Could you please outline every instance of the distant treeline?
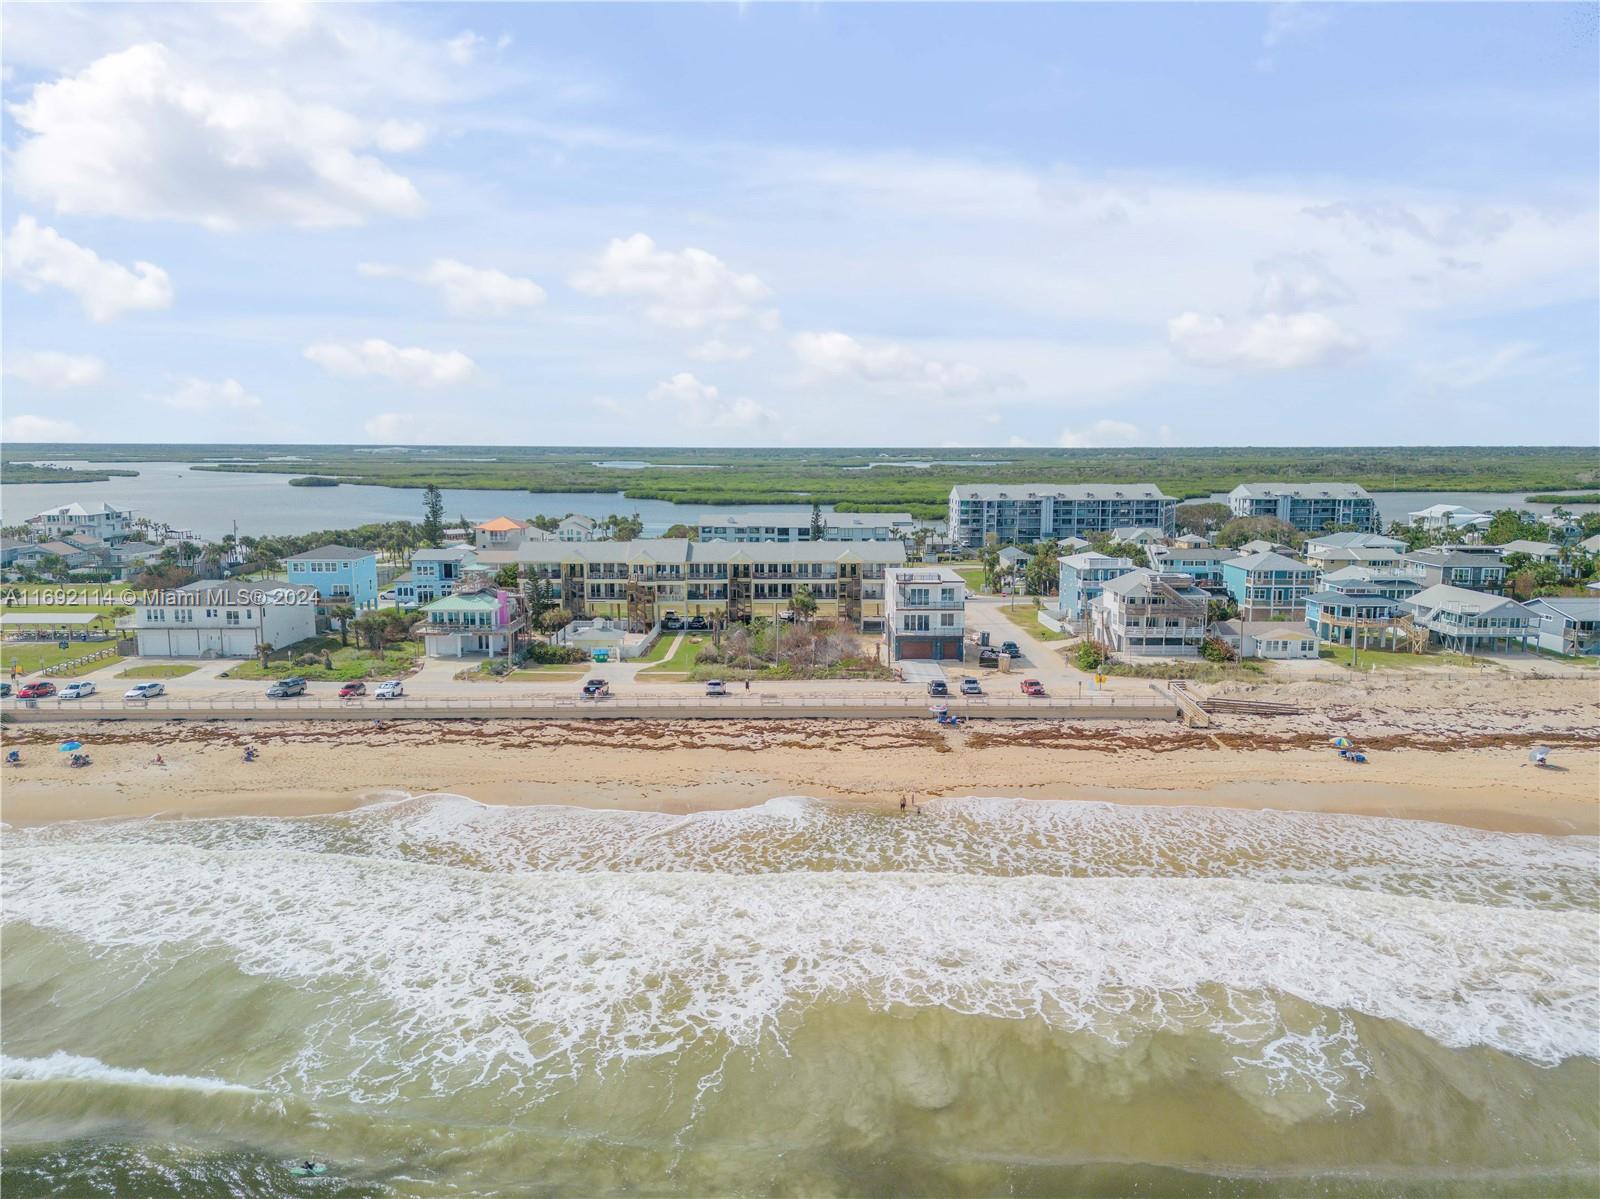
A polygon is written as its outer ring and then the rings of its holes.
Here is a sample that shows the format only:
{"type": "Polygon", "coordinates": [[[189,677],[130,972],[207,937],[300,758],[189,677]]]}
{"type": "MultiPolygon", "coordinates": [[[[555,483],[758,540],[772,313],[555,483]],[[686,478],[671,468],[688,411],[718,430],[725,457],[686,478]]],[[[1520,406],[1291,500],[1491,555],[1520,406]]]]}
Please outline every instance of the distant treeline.
{"type": "Polygon", "coordinates": [[[1556,505],[1581,504],[1600,504],[1600,492],[1588,492],[1572,494],[1534,494],[1526,496],[1526,502],[1556,505]]]}
{"type": "MultiPolygon", "coordinates": [[[[283,474],[381,486],[609,493],[709,507],[760,507],[776,503],[825,503],[844,511],[903,510],[925,518],[944,515],[951,487],[958,483],[1035,483],[1152,482],[1181,500],[1225,492],[1241,482],[1349,481],[1382,491],[1518,492],[1588,489],[1600,482],[1600,456],[1593,447],[1342,447],[920,450],[501,447],[205,446],[93,446],[96,461],[186,461],[206,470],[283,474]],[[634,460],[652,464],[642,469],[607,468],[598,461],[634,460]],[[710,469],[672,469],[693,463],[710,469]]],[[[31,446],[0,449],[0,461],[7,455],[64,457],[85,452],[82,446],[31,446]]]]}
{"type": "Polygon", "coordinates": [[[138,477],[139,471],[112,469],[101,469],[87,470],[79,468],[44,466],[39,466],[18,462],[5,462],[0,468],[0,484],[63,483],[89,483],[104,482],[114,477],[138,477]]]}

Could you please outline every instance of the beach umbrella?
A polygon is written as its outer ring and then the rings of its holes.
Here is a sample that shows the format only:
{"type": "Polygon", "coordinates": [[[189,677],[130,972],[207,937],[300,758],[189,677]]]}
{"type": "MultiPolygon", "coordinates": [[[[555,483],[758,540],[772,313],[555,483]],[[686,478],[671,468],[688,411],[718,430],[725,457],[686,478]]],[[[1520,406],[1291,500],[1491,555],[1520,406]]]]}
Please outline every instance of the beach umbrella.
{"type": "Polygon", "coordinates": [[[79,750],[82,746],[82,742],[75,740],[70,740],[63,743],[59,746],[58,752],[69,752],[79,750]]]}
{"type": "Polygon", "coordinates": [[[1337,748],[1350,748],[1353,744],[1351,740],[1343,736],[1337,736],[1329,739],[1330,745],[1337,748]]]}
{"type": "Polygon", "coordinates": [[[1548,747],[1542,746],[1536,746],[1531,749],[1529,753],[1529,760],[1533,762],[1540,763],[1544,762],[1551,751],[1548,747]]]}

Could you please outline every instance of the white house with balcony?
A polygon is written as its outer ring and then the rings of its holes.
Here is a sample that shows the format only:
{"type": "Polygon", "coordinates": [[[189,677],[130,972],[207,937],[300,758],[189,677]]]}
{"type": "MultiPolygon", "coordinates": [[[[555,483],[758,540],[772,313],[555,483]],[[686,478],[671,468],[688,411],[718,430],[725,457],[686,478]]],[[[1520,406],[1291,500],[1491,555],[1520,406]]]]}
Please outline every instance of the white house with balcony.
{"type": "Polygon", "coordinates": [[[1188,657],[1197,655],[1206,637],[1209,597],[1189,574],[1165,573],[1141,568],[1104,582],[1098,595],[1089,607],[1092,639],[1113,652],[1134,656],[1188,657]]]}
{"type": "Polygon", "coordinates": [[[251,583],[236,581],[199,581],[174,589],[155,593],[135,607],[133,616],[122,626],[133,630],[140,657],[253,657],[263,643],[280,650],[315,635],[319,591],[313,586],[278,583],[251,583]]]}
{"type": "Polygon", "coordinates": [[[456,658],[472,655],[504,656],[524,624],[519,604],[509,592],[499,589],[459,591],[421,606],[426,619],[417,627],[425,642],[425,652],[429,657],[456,658]]]}
{"type": "Polygon", "coordinates": [[[891,662],[912,659],[959,662],[964,660],[966,587],[963,578],[951,568],[939,566],[888,568],[884,573],[884,627],[891,662]]]}
{"type": "Polygon", "coordinates": [[[28,519],[27,523],[36,535],[57,540],[73,535],[85,535],[95,537],[107,543],[114,543],[132,536],[132,513],[104,502],[86,505],[74,502],[38,513],[28,519]]]}

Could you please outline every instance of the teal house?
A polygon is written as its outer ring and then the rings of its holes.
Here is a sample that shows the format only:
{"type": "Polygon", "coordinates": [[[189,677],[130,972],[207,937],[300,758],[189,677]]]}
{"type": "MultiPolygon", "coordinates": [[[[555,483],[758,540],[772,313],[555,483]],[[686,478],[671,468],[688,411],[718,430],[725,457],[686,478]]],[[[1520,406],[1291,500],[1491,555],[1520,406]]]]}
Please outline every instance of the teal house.
{"type": "Polygon", "coordinates": [[[325,605],[348,604],[358,608],[369,608],[377,606],[379,589],[376,552],[336,545],[327,545],[285,558],[289,583],[315,587],[325,605]]]}
{"type": "Polygon", "coordinates": [[[1316,587],[1318,571],[1303,562],[1275,552],[1263,551],[1224,561],[1221,568],[1223,584],[1238,606],[1245,620],[1264,620],[1279,617],[1302,618],[1305,599],[1316,587]]]}

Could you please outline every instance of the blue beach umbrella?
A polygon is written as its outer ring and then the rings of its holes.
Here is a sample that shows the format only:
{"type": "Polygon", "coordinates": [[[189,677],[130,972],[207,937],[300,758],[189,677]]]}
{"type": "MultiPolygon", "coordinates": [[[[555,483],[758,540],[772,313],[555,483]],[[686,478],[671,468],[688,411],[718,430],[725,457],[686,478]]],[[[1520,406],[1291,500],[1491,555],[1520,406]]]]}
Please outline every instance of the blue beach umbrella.
{"type": "Polygon", "coordinates": [[[1337,748],[1348,748],[1353,745],[1352,741],[1346,737],[1342,736],[1330,738],[1330,745],[1337,748]]]}
{"type": "Polygon", "coordinates": [[[61,744],[57,752],[69,752],[78,750],[82,747],[82,743],[76,740],[71,740],[61,744]]]}

